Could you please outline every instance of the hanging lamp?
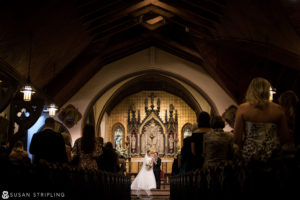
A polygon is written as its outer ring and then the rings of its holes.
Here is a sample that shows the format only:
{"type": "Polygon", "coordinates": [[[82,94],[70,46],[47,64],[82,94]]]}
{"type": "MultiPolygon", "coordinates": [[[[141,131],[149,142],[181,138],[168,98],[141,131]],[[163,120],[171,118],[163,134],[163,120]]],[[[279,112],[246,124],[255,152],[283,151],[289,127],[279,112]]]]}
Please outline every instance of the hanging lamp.
{"type": "Polygon", "coordinates": [[[30,73],[31,61],[32,45],[32,37],[30,34],[30,42],[29,57],[28,72],[27,81],[26,85],[22,88],[20,92],[24,93],[23,94],[23,100],[26,101],[31,101],[31,97],[35,92],[36,91],[32,88],[31,84],[30,73]]]}
{"type": "Polygon", "coordinates": [[[58,110],[57,106],[53,103],[54,104],[50,104],[47,109],[49,113],[50,118],[51,117],[54,117],[56,115],[56,111],[58,110]]]}
{"type": "MultiPolygon", "coordinates": [[[[52,117],[54,117],[56,114],[56,110],[57,112],[58,108],[54,103],[50,103],[50,104],[47,108],[48,113],[49,111],[49,116],[52,117]]],[[[55,76],[55,65],[53,65],[53,79],[55,76]]]]}

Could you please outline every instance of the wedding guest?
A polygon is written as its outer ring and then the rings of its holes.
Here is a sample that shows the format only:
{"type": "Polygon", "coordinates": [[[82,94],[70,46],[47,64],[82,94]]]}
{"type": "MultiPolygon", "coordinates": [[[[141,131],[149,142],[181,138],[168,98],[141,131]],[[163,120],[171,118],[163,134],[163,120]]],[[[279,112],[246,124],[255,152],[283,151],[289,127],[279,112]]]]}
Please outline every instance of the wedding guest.
{"type": "Polygon", "coordinates": [[[27,163],[29,164],[30,162],[30,158],[29,160],[28,154],[26,150],[24,150],[23,143],[21,141],[17,141],[14,146],[10,154],[9,153],[9,158],[12,162],[17,163],[27,163]]]}
{"type": "Polygon", "coordinates": [[[180,169],[179,164],[179,160],[180,154],[178,154],[174,159],[172,166],[172,174],[171,175],[173,176],[179,174],[180,169]]]}
{"type": "Polygon", "coordinates": [[[210,115],[206,112],[201,112],[198,117],[197,120],[198,125],[198,129],[194,130],[191,137],[191,151],[193,155],[192,157],[191,168],[193,169],[197,169],[202,168],[204,160],[203,155],[203,137],[204,135],[212,130],[210,127],[210,115]]]}
{"type": "Polygon", "coordinates": [[[183,143],[183,147],[182,145],[180,156],[178,158],[178,163],[179,173],[184,173],[192,169],[192,159],[193,155],[191,149],[191,143],[192,139],[190,135],[189,137],[184,138],[183,143]]]}
{"type": "Polygon", "coordinates": [[[289,130],[290,135],[291,135],[293,139],[295,135],[294,131],[295,129],[295,120],[296,110],[296,106],[299,100],[295,92],[291,91],[286,91],[281,94],[278,100],[279,102],[285,113],[289,130]]]}
{"type": "Polygon", "coordinates": [[[81,169],[88,170],[98,170],[97,159],[102,153],[101,143],[100,139],[95,137],[95,131],[94,126],[90,125],[85,125],[84,129],[83,130],[83,136],[75,141],[74,146],[72,150],[73,158],[74,160],[78,160],[77,166],[81,169]]]}
{"type": "Polygon", "coordinates": [[[295,133],[294,138],[295,146],[299,148],[300,146],[300,102],[299,100],[296,106],[295,115],[295,133]]]}
{"type": "Polygon", "coordinates": [[[45,121],[44,129],[42,131],[35,134],[34,135],[32,139],[29,151],[33,156],[33,162],[38,164],[41,159],[45,160],[49,162],[56,162],[60,163],[67,162],[67,158],[65,145],[64,140],[61,134],[54,131],[55,124],[55,120],[52,118],[47,118],[45,121]]]}
{"type": "Polygon", "coordinates": [[[72,152],[72,150],[70,142],[70,134],[65,132],[60,133],[62,134],[65,144],[66,152],[68,160],[68,162],[71,162],[72,158],[71,150],[72,152]]]}
{"type": "Polygon", "coordinates": [[[120,167],[119,173],[123,175],[125,175],[126,171],[126,160],[124,156],[120,154],[122,153],[118,152],[117,152],[119,160],[119,169],[120,167]]]}
{"type": "Polygon", "coordinates": [[[97,161],[99,169],[101,170],[110,172],[115,173],[119,172],[120,169],[119,164],[119,159],[118,155],[115,151],[111,142],[107,142],[104,148],[103,149],[103,154],[99,157],[97,161]]]}
{"type": "Polygon", "coordinates": [[[215,116],[211,121],[211,126],[214,130],[204,135],[203,148],[203,154],[205,159],[204,162],[204,166],[206,167],[211,166],[215,166],[222,162],[232,159],[233,155],[233,134],[224,132],[225,122],[220,116],[215,116]]]}
{"type": "Polygon", "coordinates": [[[161,158],[160,160],[158,152],[155,152],[154,154],[153,169],[155,177],[156,183],[156,189],[160,189],[160,181],[161,183],[160,179],[161,169],[160,170],[161,162],[161,158]]]}
{"type": "Polygon", "coordinates": [[[270,96],[271,84],[266,79],[260,78],[256,78],[251,81],[246,94],[246,102],[240,105],[237,110],[234,128],[235,140],[242,152],[241,152],[244,159],[248,161],[255,159],[266,161],[271,157],[272,153],[280,148],[280,143],[283,144],[289,140],[288,129],[285,114],[281,106],[269,100],[270,96]]]}

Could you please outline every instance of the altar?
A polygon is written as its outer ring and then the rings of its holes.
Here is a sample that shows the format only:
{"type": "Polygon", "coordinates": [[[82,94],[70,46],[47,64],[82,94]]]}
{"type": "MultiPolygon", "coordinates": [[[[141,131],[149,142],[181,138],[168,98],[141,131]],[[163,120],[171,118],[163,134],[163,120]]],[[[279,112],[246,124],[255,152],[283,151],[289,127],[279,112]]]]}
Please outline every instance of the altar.
{"type": "Polygon", "coordinates": [[[140,110],[136,110],[135,105],[131,104],[128,110],[127,129],[127,140],[128,142],[126,146],[128,152],[127,169],[127,173],[138,173],[142,165],[145,154],[149,150],[153,153],[158,152],[159,156],[162,160],[161,169],[166,173],[171,173],[174,156],[176,156],[179,148],[177,147],[178,137],[178,120],[177,111],[172,103],[169,106],[169,113],[166,109],[164,115],[165,116],[164,121],[160,116],[160,100],[158,97],[156,100],[156,106],[154,102],[155,96],[153,93],[149,96],[150,100],[150,106],[148,106],[148,98],[145,98],[144,103],[145,115],[144,119],[141,119],[140,114],[140,110]]]}
{"type": "Polygon", "coordinates": [[[144,107],[146,115],[144,119],[140,119],[140,110],[136,111],[134,103],[131,105],[128,111],[128,122],[127,126],[128,134],[127,132],[128,140],[128,153],[131,158],[143,158],[147,151],[147,150],[151,150],[153,152],[158,152],[159,156],[165,158],[172,158],[177,154],[178,130],[178,120],[177,111],[171,103],[169,106],[169,113],[165,112],[165,120],[161,119],[160,115],[160,99],[158,98],[154,106],[154,94],[152,93],[150,97],[151,101],[150,107],[148,107],[148,98],[145,99],[144,103],[145,107],[144,107]]]}

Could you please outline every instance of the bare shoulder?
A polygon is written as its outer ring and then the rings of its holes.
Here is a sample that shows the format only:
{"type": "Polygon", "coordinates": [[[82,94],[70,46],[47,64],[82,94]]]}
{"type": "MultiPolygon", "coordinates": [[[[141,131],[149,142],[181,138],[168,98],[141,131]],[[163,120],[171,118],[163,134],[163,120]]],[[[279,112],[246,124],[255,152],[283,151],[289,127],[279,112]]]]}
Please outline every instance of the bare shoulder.
{"type": "Polygon", "coordinates": [[[244,112],[246,110],[250,107],[250,105],[247,101],[246,103],[243,103],[239,105],[238,110],[240,113],[244,112]]]}
{"type": "Polygon", "coordinates": [[[282,112],[283,114],[283,110],[282,107],[278,104],[273,102],[270,102],[269,106],[270,105],[272,110],[274,110],[278,112],[282,112]]]}

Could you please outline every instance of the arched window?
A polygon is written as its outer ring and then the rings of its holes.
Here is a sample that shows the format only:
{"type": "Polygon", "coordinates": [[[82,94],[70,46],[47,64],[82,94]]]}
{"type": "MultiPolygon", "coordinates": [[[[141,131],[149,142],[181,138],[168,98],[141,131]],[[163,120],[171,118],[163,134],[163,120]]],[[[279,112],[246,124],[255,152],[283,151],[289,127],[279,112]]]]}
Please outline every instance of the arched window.
{"type": "Polygon", "coordinates": [[[183,139],[192,135],[192,124],[188,123],[187,123],[183,126],[182,131],[182,141],[183,143],[183,139]]]}
{"type": "Polygon", "coordinates": [[[124,133],[125,131],[123,125],[119,123],[118,123],[113,126],[114,142],[114,146],[117,151],[119,151],[123,148],[124,144],[124,133]]]}

